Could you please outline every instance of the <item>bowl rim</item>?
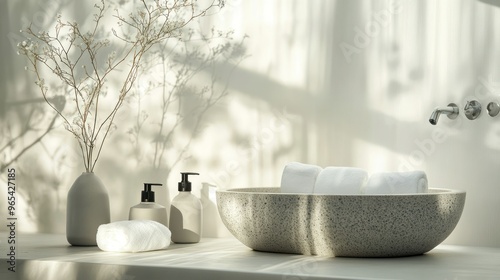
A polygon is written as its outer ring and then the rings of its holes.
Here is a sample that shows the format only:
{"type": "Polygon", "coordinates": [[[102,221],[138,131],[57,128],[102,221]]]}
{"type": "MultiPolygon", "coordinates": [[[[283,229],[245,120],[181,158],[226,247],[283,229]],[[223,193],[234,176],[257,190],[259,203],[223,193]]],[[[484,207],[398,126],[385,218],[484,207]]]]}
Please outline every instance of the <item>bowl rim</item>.
{"type": "Polygon", "coordinates": [[[215,191],[218,193],[235,193],[242,194],[273,195],[296,196],[304,195],[317,196],[330,196],[365,197],[374,196],[378,197],[401,196],[429,196],[447,194],[466,194],[465,190],[452,189],[446,188],[429,188],[427,189],[433,192],[421,193],[415,193],[393,194],[329,194],[307,193],[288,193],[256,191],[249,191],[247,190],[264,189],[269,189],[271,188],[276,189],[281,189],[278,187],[248,187],[244,188],[240,188],[218,189],[215,191]]]}

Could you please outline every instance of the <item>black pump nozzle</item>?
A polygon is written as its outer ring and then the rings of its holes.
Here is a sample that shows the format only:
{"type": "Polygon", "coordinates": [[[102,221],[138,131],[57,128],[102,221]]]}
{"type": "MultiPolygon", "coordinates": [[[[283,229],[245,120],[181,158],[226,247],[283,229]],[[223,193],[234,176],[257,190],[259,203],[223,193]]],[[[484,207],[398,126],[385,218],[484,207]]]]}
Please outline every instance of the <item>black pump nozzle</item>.
{"type": "Polygon", "coordinates": [[[178,183],[178,191],[191,191],[191,183],[188,179],[188,175],[199,175],[199,173],[189,172],[181,172],[182,177],[182,181],[178,183]]]}
{"type": "Polygon", "coordinates": [[[141,202],[155,202],[155,195],[153,191],[151,189],[152,186],[162,186],[162,184],[154,183],[144,183],[144,189],[141,193],[141,202]]]}

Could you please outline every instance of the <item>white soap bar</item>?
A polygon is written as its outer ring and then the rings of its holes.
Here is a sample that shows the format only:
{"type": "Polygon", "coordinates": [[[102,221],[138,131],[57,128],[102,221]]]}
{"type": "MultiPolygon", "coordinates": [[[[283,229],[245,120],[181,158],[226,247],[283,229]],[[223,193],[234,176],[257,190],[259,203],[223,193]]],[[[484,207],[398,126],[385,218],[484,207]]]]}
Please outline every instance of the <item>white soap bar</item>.
{"type": "Polygon", "coordinates": [[[116,252],[138,252],[165,249],[171,244],[171,231],[164,225],[155,221],[149,220],[128,220],[126,221],[121,221],[100,225],[97,232],[96,239],[98,247],[103,251],[116,252]]]}

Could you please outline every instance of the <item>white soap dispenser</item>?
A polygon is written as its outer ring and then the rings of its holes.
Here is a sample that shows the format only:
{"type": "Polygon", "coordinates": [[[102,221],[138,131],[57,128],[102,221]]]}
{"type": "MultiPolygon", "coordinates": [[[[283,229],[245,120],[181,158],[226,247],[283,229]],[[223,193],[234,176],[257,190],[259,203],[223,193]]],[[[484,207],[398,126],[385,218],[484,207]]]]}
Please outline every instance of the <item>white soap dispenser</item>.
{"type": "Polygon", "coordinates": [[[162,184],[148,183],[144,183],[144,189],[141,193],[141,203],[138,204],[130,208],[129,215],[129,220],[151,220],[156,221],[163,224],[163,225],[168,226],[168,219],[167,212],[165,207],[159,204],[155,203],[155,195],[151,188],[153,186],[162,186],[162,184]]]}
{"type": "Polygon", "coordinates": [[[169,228],[172,233],[171,240],[176,243],[196,243],[200,241],[202,233],[202,220],[203,212],[202,205],[199,199],[191,193],[191,183],[188,179],[188,175],[199,175],[198,173],[186,172],[181,172],[182,177],[182,181],[178,183],[178,189],[179,193],[172,201],[170,211],[170,215],[169,228]]]}

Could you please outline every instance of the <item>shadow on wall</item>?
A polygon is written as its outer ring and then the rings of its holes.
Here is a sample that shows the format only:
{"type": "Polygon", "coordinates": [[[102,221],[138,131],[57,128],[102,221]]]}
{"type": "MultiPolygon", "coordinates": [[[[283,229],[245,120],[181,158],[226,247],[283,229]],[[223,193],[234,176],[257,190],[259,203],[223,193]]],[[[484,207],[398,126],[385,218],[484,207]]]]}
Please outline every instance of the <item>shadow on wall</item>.
{"type": "MultiPolygon", "coordinates": [[[[1,40],[0,49],[3,55],[0,70],[0,168],[1,174],[6,174],[6,169],[12,168],[16,169],[17,197],[18,206],[16,214],[22,215],[20,209],[23,202],[26,216],[35,224],[38,231],[45,232],[59,231],[62,229],[54,224],[65,210],[61,208],[61,204],[58,194],[62,177],[65,173],[58,169],[64,162],[65,155],[61,153],[60,142],[52,143],[49,134],[54,131],[57,126],[57,116],[45,106],[45,102],[39,94],[24,69],[25,63],[22,58],[16,55],[16,44],[23,40],[19,31],[28,20],[38,27],[45,28],[50,26],[58,11],[66,6],[67,1],[21,2],[11,2],[1,1],[0,6],[2,22],[0,26],[0,33],[5,40],[1,40]]],[[[64,106],[64,101],[56,97],[50,101],[57,106],[64,106]]],[[[7,199],[2,199],[0,206],[5,210],[4,203],[7,199]]],[[[3,177],[0,179],[2,183],[7,178],[3,177]]]]}
{"type": "MultiPolygon", "coordinates": [[[[189,156],[189,147],[205,125],[203,118],[206,113],[228,94],[227,79],[245,55],[243,40],[234,44],[232,32],[220,32],[214,29],[210,34],[201,34],[189,28],[184,42],[172,40],[153,52],[141,67],[141,80],[124,113],[118,117],[125,128],[117,131],[110,142],[107,157],[103,157],[100,172],[110,191],[113,202],[133,192],[123,192],[123,186],[136,187],[152,179],[162,183],[166,181],[173,168],[189,156]],[[218,60],[232,61],[233,65],[229,72],[212,71],[218,60]]],[[[62,131],[57,118],[41,98],[36,96],[39,89],[21,81],[30,81],[34,77],[20,75],[14,79],[9,79],[7,70],[1,78],[6,82],[1,84],[12,89],[2,91],[2,99],[10,111],[2,115],[2,129],[7,137],[1,139],[2,155],[1,170],[15,166],[22,188],[17,188],[21,203],[25,204],[26,217],[34,222],[33,231],[61,231],[64,226],[61,221],[64,216],[65,195],[81,168],[81,160],[73,150],[74,145],[69,144],[68,134],[59,135],[52,131],[62,131]],[[19,91],[25,92],[28,97],[15,93],[19,91]],[[29,85],[25,88],[17,88],[17,85],[29,85]],[[61,168],[67,161],[71,165],[61,168]]],[[[52,4],[37,12],[37,3],[4,5],[4,11],[12,11],[23,16],[13,18],[5,17],[10,23],[4,31],[12,45],[2,44],[2,50],[13,52],[18,41],[23,41],[22,37],[16,35],[9,26],[21,27],[27,23],[32,13],[35,29],[52,30],[56,13],[62,11],[78,11],[75,16],[81,23],[86,21],[82,17],[92,13],[80,13],[89,9],[75,2],[66,1],[52,4]],[[71,3],[68,9],[65,3],[71,3]]],[[[48,100],[62,111],[66,102],[72,102],[60,88],[61,96],[54,92],[55,100],[48,100]]],[[[6,65],[12,65],[16,73],[21,73],[22,60],[12,60],[6,65]]],[[[126,218],[122,213],[128,206],[114,209],[120,219],[126,218]]],[[[167,200],[163,204],[168,206],[168,195],[162,196],[167,200]]]]}

